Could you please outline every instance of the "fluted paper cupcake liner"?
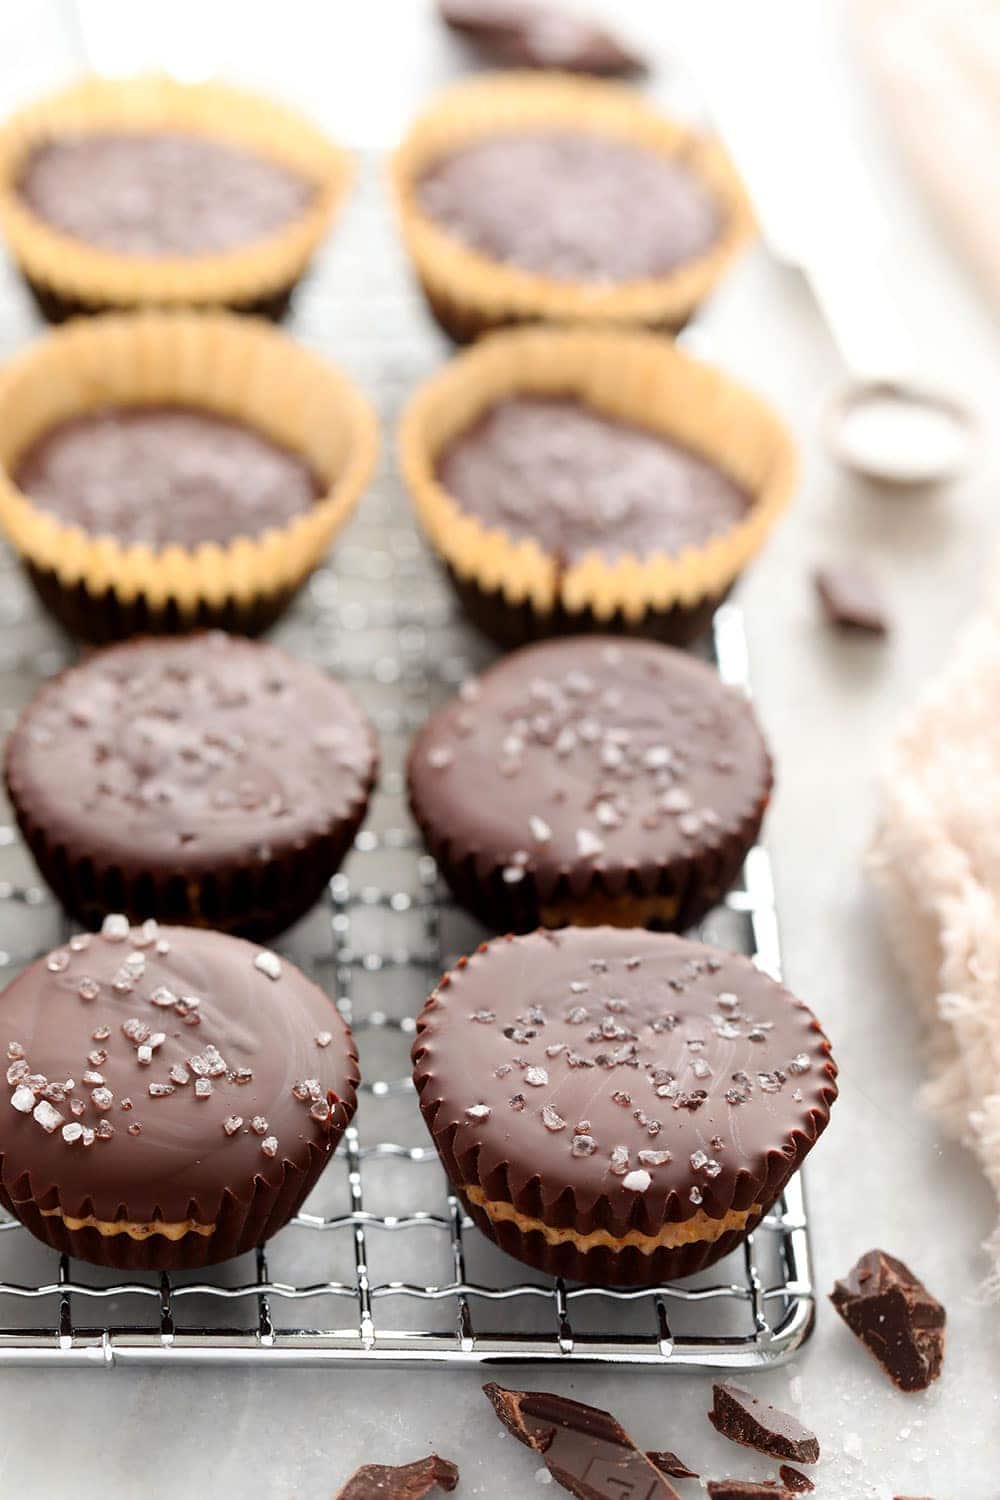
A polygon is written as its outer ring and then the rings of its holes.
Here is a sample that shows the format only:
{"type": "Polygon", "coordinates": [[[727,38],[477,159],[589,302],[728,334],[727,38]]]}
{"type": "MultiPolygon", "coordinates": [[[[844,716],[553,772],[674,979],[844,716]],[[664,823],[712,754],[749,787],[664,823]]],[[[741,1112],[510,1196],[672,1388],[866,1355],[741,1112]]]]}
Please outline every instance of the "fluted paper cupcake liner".
{"type": "Polygon", "coordinates": [[[354,508],[370,476],[377,454],[377,423],[370,405],[337,368],[265,323],[224,313],[144,313],[102,316],[75,323],[42,338],[12,359],[0,373],[0,522],[46,604],[73,633],[98,642],[141,632],[183,631],[212,625],[253,634],[273,623],[316,565],[354,508]],[[9,476],[20,453],[48,429],[79,414],[106,406],[177,403],[239,420],[307,459],[325,487],[322,497],[289,524],[224,544],[208,543],[196,547],[131,545],[66,524],[22,494],[9,476]]]}
{"type": "Polygon", "coordinates": [[[279,316],[346,196],[353,174],[350,158],[303,118],[269,100],[215,83],[184,84],[163,75],[115,80],[90,77],[17,113],[0,132],[0,230],[47,316],[57,321],[74,312],[112,308],[221,306],[279,316]],[[111,131],[136,132],[179,130],[252,151],[302,174],[316,189],[308,211],[267,237],[226,252],[192,256],[149,257],[118,253],[88,244],[51,226],[28,207],[17,190],[19,174],[31,150],[59,136],[111,131]]]}
{"type": "Polygon", "coordinates": [[[475,595],[473,618],[504,644],[545,635],[614,627],[662,637],[664,622],[672,622],[671,640],[691,633],[725,594],[760,547],[791,497],[797,469],[793,441],[782,420],[760,397],[725,374],[654,335],[638,331],[538,328],[497,333],[456,357],[415,391],[404,413],[399,434],[400,466],[421,524],[466,599],[475,595]],[[530,537],[518,539],[470,514],[440,483],[436,474],[439,455],[489,408],[508,397],[524,394],[574,396],[604,416],[649,429],[713,462],[752,496],[745,519],[698,547],[688,547],[678,554],[627,555],[611,560],[595,550],[569,566],[530,537]]]}
{"type": "Polygon", "coordinates": [[[490,329],[523,321],[581,321],[678,329],[717,283],[752,235],[753,223],[748,201],[729,159],[717,142],[652,109],[638,94],[620,85],[562,76],[516,73],[465,82],[443,92],[411,128],[392,160],[392,184],[404,242],[434,315],[452,338],[463,343],[490,329]],[[719,204],[722,228],[710,249],[664,275],[620,284],[595,284],[557,279],[494,259],[462,242],[421,207],[416,189],[420,176],[435,160],[472,142],[495,134],[578,129],[594,132],[683,161],[707,186],[719,204]]]}

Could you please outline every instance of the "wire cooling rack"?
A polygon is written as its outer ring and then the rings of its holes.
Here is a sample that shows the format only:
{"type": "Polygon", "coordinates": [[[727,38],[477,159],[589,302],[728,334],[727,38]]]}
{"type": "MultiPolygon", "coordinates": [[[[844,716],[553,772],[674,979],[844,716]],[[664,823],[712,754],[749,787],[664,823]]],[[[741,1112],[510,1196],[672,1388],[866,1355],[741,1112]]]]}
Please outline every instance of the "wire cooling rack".
{"type": "MultiPolygon", "coordinates": [[[[388,459],[353,524],[275,636],[288,649],[322,664],[352,684],[373,717],[382,743],[383,772],[368,822],[323,902],[278,946],[334,995],[358,1040],[364,1081],[354,1124],[301,1216],[253,1256],[189,1275],[137,1275],[129,1281],[45,1249],[15,1222],[0,1218],[0,1362],[73,1367],[132,1363],[355,1364],[603,1363],[616,1366],[757,1369],[789,1358],[812,1330],[814,1304],[805,1203],[798,1178],[743,1248],[697,1279],[649,1289],[587,1289],[529,1271],[489,1244],[464,1217],[427,1139],[410,1082],[408,1056],[418,1010],[443,969],[484,934],[449,902],[405,812],[403,765],[408,739],[430,710],[490,658],[488,649],[464,626],[413,527],[388,459]]],[[[410,289],[387,225],[376,164],[369,161],[347,225],[301,296],[293,332],[340,359],[376,399],[388,436],[407,392],[444,354],[410,289]]],[[[5,733],[40,680],[65,665],[71,650],[40,613],[12,558],[0,556],[0,721],[5,733]]],[[[65,939],[65,920],[43,888],[8,816],[0,825],[0,979],[65,939]]],[[[746,952],[775,976],[781,966],[767,854],[758,847],[748,858],[740,885],[701,926],[705,939],[746,952]]],[[[716,613],[712,653],[725,680],[747,688],[747,659],[740,609],[728,604],[716,613]]],[[[0,289],[5,349],[32,330],[26,307],[11,277],[0,289]]]]}

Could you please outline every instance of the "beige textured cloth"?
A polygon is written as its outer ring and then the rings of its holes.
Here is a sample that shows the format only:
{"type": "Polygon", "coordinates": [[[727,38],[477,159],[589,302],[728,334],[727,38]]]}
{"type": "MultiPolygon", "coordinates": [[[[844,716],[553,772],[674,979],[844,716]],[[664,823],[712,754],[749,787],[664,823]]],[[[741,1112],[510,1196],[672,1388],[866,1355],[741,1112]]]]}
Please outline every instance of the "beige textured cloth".
{"type": "MultiPolygon", "coordinates": [[[[928,1021],[930,1078],[922,1093],[923,1101],[951,1132],[975,1152],[1000,1201],[1000,605],[978,620],[966,633],[945,673],[927,690],[898,739],[886,784],[885,815],[871,855],[875,878],[884,893],[890,936],[928,1021]]],[[[1000,1299],[1000,1225],[986,1247],[993,1261],[989,1290],[1000,1299]]]]}

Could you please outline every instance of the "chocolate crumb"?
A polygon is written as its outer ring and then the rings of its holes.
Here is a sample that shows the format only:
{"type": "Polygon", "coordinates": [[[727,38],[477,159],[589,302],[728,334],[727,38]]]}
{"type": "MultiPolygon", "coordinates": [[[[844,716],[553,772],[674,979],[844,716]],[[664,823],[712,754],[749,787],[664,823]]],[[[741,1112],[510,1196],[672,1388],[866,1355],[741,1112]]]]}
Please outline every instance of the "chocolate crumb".
{"type": "Polygon", "coordinates": [[[945,1309],[903,1262],[878,1249],[865,1253],[844,1279],[836,1282],[831,1297],[833,1305],[855,1335],[864,1343],[899,1389],[906,1391],[925,1390],[941,1373],[944,1349],[945,1309]]]}
{"type": "Polygon", "coordinates": [[[508,1390],[492,1382],[482,1387],[503,1425],[521,1442],[541,1455],[552,1477],[572,1494],[592,1500],[618,1500],[627,1495],[643,1496],[643,1500],[680,1500],[664,1471],[638,1448],[614,1417],[606,1411],[552,1393],[508,1390]]]}
{"type": "Polygon", "coordinates": [[[697,1479],[699,1474],[686,1465],[675,1453],[669,1450],[653,1450],[646,1453],[647,1459],[662,1473],[672,1477],[697,1479]]]}
{"type": "Polygon", "coordinates": [[[815,1490],[815,1484],[809,1477],[789,1465],[781,1465],[779,1469],[779,1477],[786,1489],[794,1493],[809,1493],[815,1490]]]}
{"type": "Polygon", "coordinates": [[[816,570],[814,576],[815,589],[829,622],[839,628],[885,635],[888,631],[889,623],[882,592],[876,581],[860,563],[821,567],[816,570]]]}
{"type": "Polygon", "coordinates": [[[369,1464],[362,1466],[351,1476],[337,1493],[333,1500],[422,1500],[436,1488],[446,1492],[454,1491],[460,1478],[456,1464],[433,1454],[424,1459],[400,1466],[369,1464]]]}
{"type": "Polygon", "coordinates": [[[772,1481],[761,1482],[735,1479],[708,1481],[707,1491],[712,1500],[794,1500],[793,1492],[787,1488],[772,1481]]]}
{"type": "Polygon", "coordinates": [[[737,1443],[774,1457],[812,1464],[818,1462],[820,1450],[816,1436],[796,1418],[736,1385],[718,1383],[713,1385],[713,1408],[708,1414],[711,1423],[721,1435],[737,1443]]]}
{"type": "Polygon", "coordinates": [[[645,73],[646,63],[603,26],[558,4],[533,0],[439,0],[439,14],[446,25],[477,49],[487,59],[500,65],[561,70],[605,76],[624,76],[645,73]]]}

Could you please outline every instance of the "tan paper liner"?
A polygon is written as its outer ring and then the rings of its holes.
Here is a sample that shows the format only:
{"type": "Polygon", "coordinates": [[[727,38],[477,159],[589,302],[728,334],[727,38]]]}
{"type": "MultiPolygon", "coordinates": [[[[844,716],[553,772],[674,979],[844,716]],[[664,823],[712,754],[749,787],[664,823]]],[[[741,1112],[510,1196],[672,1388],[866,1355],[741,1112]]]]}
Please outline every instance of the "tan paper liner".
{"type": "Polygon", "coordinates": [[[541,617],[560,605],[570,613],[590,612],[603,622],[619,613],[635,625],[649,612],[697,606],[703,599],[723,596],[762,544],[791,497],[798,471],[794,443],[784,423],[762,399],[717,369],[690,356],[664,338],[638,330],[528,328],[495,333],[455,358],[414,392],[404,412],[398,437],[401,469],[423,527],[436,550],[461,579],[469,579],[486,592],[501,591],[509,605],[527,603],[541,617]],[[745,520],[696,549],[608,560],[595,550],[568,568],[531,538],[517,540],[465,511],[436,479],[437,455],[487,409],[508,396],[526,393],[574,396],[608,417],[643,426],[681,444],[714,463],[753,496],[745,520]]]}
{"type": "Polygon", "coordinates": [[[142,598],[155,614],[173,603],[181,616],[193,619],[202,605],[221,610],[230,600],[246,608],[262,596],[294,591],[320,561],[332,539],[352,512],[370,476],[378,453],[377,423],[370,405],[336,367],[264,322],[224,313],[149,312],[80,319],[42,338],[12,359],[0,374],[0,522],[21,559],[71,591],[82,585],[95,600],[111,591],[125,605],[142,598]],[[188,550],[176,544],[157,551],[146,545],[124,545],[113,537],[89,534],[40,509],[12,483],[9,470],[20,452],[43,432],[69,417],[107,405],[169,402],[203,408],[244,422],[306,457],[327,487],[321,498],[286,527],[188,550]]]}
{"type": "Polygon", "coordinates": [[[264,98],[215,83],[184,84],[164,76],[153,75],[121,80],[88,78],[17,113],[0,132],[0,227],[16,260],[31,283],[89,307],[248,305],[288,289],[299,279],[345,197],[354,173],[350,157],[302,117],[264,98]],[[108,130],[142,133],[172,129],[201,135],[255,152],[296,171],[315,184],[315,197],[307,213],[264,239],[223,253],[194,256],[144,257],[120,254],[90,245],[55,229],[28,208],[16,190],[21,167],[32,149],[56,136],[108,130]]]}
{"type": "Polygon", "coordinates": [[[652,109],[637,93],[621,85],[565,76],[519,72],[462,83],[442,93],[412,127],[392,158],[391,178],[403,239],[429,300],[448,330],[461,340],[487,329],[518,321],[574,321],[680,328],[715,286],[753,234],[753,217],[744,189],[727,155],[716,141],[652,109]],[[573,282],[536,273],[486,256],[438,224],[420,205],[416,189],[418,179],[431,163],[476,139],[501,133],[576,128],[602,133],[683,161],[710,189],[720,205],[721,227],[718,239],[707,251],[660,277],[615,284],[573,282]]]}

